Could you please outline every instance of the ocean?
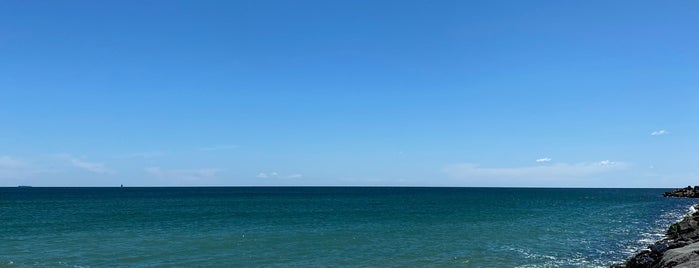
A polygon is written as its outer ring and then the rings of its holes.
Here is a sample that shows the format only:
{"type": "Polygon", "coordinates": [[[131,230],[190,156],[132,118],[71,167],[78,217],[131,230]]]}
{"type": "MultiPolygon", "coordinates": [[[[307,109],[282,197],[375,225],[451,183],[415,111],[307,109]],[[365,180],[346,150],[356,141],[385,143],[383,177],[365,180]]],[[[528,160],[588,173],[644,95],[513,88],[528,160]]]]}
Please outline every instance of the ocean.
{"type": "Polygon", "coordinates": [[[499,188],[346,187],[207,187],[35,188],[0,188],[0,267],[298,267],[605,267],[622,261],[662,236],[667,227],[687,213],[696,199],[662,198],[663,189],[499,188]]]}

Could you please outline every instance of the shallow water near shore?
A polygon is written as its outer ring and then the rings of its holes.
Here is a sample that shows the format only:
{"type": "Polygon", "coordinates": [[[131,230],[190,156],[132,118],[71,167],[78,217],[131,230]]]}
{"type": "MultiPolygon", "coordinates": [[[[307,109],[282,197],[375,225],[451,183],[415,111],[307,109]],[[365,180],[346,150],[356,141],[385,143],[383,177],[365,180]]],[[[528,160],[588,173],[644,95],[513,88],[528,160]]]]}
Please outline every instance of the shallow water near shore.
{"type": "Polygon", "coordinates": [[[645,246],[660,238],[669,225],[687,213],[696,200],[661,197],[666,189],[567,189],[545,188],[431,188],[361,187],[224,187],[126,188],[0,188],[0,267],[201,266],[437,266],[482,267],[603,267],[623,261],[645,246]]]}

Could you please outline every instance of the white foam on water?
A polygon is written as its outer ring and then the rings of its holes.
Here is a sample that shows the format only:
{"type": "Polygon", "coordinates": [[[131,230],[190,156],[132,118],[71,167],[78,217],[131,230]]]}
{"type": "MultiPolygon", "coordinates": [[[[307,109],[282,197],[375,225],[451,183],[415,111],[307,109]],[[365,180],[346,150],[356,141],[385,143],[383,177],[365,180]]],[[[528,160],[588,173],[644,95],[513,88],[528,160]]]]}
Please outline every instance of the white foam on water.
{"type": "Polygon", "coordinates": [[[671,210],[663,211],[660,216],[649,229],[644,232],[641,232],[641,237],[633,245],[629,245],[625,248],[624,252],[629,255],[633,255],[644,250],[647,250],[647,247],[655,242],[667,237],[666,232],[670,225],[679,221],[686,217],[691,215],[697,212],[695,205],[691,205],[686,211],[678,210],[671,210]]]}
{"type": "MultiPolygon", "coordinates": [[[[90,266],[84,266],[76,264],[70,264],[66,262],[62,261],[58,261],[59,266],[64,267],[82,268],[87,268],[90,266]]],[[[42,265],[38,265],[38,263],[35,263],[35,266],[44,266],[42,265]]],[[[54,265],[53,265],[54,267],[56,266],[54,265]]]]}
{"type": "Polygon", "coordinates": [[[522,255],[526,259],[530,259],[543,261],[543,263],[531,264],[523,264],[514,267],[519,268],[536,268],[559,267],[572,267],[608,268],[609,264],[601,262],[603,260],[589,260],[580,254],[576,254],[574,258],[560,259],[554,256],[533,253],[526,249],[519,248],[508,246],[510,247],[503,247],[503,249],[516,252],[522,255]]]}
{"type": "Polygon", "coordinates": [[[643,238],[639,239],[638,242],[641,243],[647,244],[651,244],[658,240],[658,239],[654,238],[658,235],[657,234],[649,233],[642,233],[643,238]]]}

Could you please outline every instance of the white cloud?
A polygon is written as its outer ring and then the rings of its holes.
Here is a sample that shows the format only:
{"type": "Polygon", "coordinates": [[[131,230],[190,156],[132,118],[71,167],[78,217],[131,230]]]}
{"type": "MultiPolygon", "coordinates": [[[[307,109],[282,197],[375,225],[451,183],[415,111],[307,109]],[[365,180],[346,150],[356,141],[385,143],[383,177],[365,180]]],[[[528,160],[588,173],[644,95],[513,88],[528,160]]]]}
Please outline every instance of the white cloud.
{"type": "Polygon", "coordinates": [[[615,162],[608,160],[604,160],[597,163],[601,166],[612,166],[616,165],[616,162],[615,162]]]}
{"type": "Polygon", "coordinates": [[[105,164],[100,163],[83,161],[78,159],[73,158],[75,159],[70,159],[71,163],[75,166],[86,170],[91,172],[98,173],[110,173],[112,172],[103,165],[105,164]]]}
{"type": "Polygon", "coordinates": [[[544,163],[552,161],[552,159],[547,157],[543,158],[537,159],[535,161],[539,163],[544,163]]]}
{"type": "Polygon", "coordinates": [[[267,173],[265,172],[261,172],[256,175],[257,178],[267,179],[268,178],[274,178],[289,179],[293,179],[302,178],[303,176],[302,174],[298,174],[282,175],[278,174],[280,173],[274,172],[267,173]]]}
{"type": "Polygon", "coordinates": [[[572,164],[564,163],[558,163],[550,165],[531,166],[523,167],[504,167],[494,168],[482,167],[478,164],[468,163],[449,165],[443,170],[451,177],[457,179],[475,180],[490,179],[494,178],[504,180],[511,179],[562,180],[572,178],[578,178],[587,176],[626,168],[629,164],[614,162],[605,159],[604,161],[589,163],[576,163],[572,164]]]}
{"type": "Polygon", "coordinates": [[[232,145],[228,144],[229,145],[217,145],[205,147],[200,147],[199,150],[204,151],[210,151],[229,150],[236,149],[240,146],[236,145],[232,145]]]}
{"type": "Polygon", "coordinates": [[[165,155],[165,153],[158,151],[146,151],[142,152],[136,152],[126,155],[126,157],[133,158],[148,158],[157,157],[165,155]]]}
{"type": "Polygon", "coordinates": [[[55,156],[59,158],[67,160],[73,166],[90,172],[102,174],[111,174],[115,172],[104,165],[104,164],[96,162],[91,162],[85,161],[71,155],[67,154],[60,154],[55,156]]]}
{"type": "Polygon", "coordinates": [[[287,176],[286,177],[286,178],[291,179],[301,178],[304,176],[301,174],[292,174],[287,176]]]}
{"type": "Polygon", "coordinates": [[[37,173],[38,171],[36,170],[27,162],[14,157],[6,156],[0,156],[0,179],[6,180],[15,180],[20,178],[24,178],[30,175],[37,173]]]}
{"type": "Polygon", "coordinates": [[[255,177],[260,178],[264,178],[262,179],[271,178],[278,178],[280,177],[278,173],[276,172],[272,172],[268,173],[264,172],[261,172],[255,177]]]}
{"type": "Polygon", "coordinates": [[[0,156],[0,168],[20,168],[28,166],[25,162],[15,158],[8,156],[0,156]]]}
{"type": "Polygon", "coordinates": [[[163,169],[159,167],[149,167],[145,169],[145,172],[151,175],[164,179],[179,181],[190,181],[188,182],[205,180],[213,178],[220,174],[223,169],[213,168],[189,169],[163,169]]]}
{"type": "Polygon", "coordinates": [[[669,134],[669,132],[665,130],[656,130],[658,131],[654,131],[649,135],[653,136],[656,136],[669,134]]]}

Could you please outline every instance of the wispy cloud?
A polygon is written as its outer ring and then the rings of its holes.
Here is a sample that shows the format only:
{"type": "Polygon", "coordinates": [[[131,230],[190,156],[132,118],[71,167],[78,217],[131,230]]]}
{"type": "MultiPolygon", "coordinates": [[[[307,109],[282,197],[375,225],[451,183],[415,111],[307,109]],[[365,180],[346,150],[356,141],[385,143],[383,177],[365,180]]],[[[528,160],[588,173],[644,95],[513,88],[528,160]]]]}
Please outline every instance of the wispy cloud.
{"type": "Polygon", "coordinates": [[[197,182],[213,178],[219,175],[223,170],[216,168],[187,169],[165,169],[158,167],[149,167],[145,169],[145,172],[149,174],[163,179],[179,181],[197,182]]]}
{"type": "Polygon", "coordinates": [[[0,156],[0,179],[6,180],[7,179],[11,180],[15,180],[19,178],[23,178],[33,174],[37,172],[29,163],[24,160],[18,158],[7,156],[0,156]]]}
{"type": "Polygon", "coordinates": [[[104,164],[100,163],[83,161],[78,159],[70,159],[71,163],[75,166],[95,173],[110,173],[110,170],[105,167],[104,164]]]}
{"type": "Polygon", "coordinates": [[[669,134],[669,132],[663,129],[664,130],[659,130],[651,132],[650,136],[657,136],[669,134]]]}
{"type": "Polygon", "coordinates": [[[546,157],[544,158],[536,159],[535,161],[539,163],[543,163],[550,162],[553,160],[550,158],[546,157]]]}
{"type": "Polygon", "coordinates": [[[596,162],[591,162],[569,164],[567,163],[558,163],[550,165],[544,165],[521,167],[500,167],[496,168],[482,167],[479,164],[469,163],[450,165],[445,168],[445,171],[450,177],[458,179],[485,179],[489,178],[508,179],[558,179],[577,178],[626,168],[630,164],[606,160],[596,162]]]}
{"type": "Polygon", "coordinates": [[[603,166],[613,166],[617,165],[617,163],[609,160],[605,160],[598,162],[598,165],[603,166]]]}
{"type": "Polygon", "coordinates": [[[55,156],[59,158],[67,160],[72,166],[91,172],[101,174],[112,174],[115,172],[108,168],[102,163],[85,161],[73,156],[69,154],[60,154],[55,156]]]}
{"type": "Polygon", "coordinates": [[[265,179],[270,178],[294,179],[301,178],[304,176],[302,174],[298,174],[282,175],[276,172],[268,172],[270,173],[265,172],[261,172],[256,175],[257,178],[265,179]]]}
{"type": "Polygon", "coordinates": [[[165,153],[160,151],[145,151],[141,152],[135,152],[125,155],[126,157],[131,158],[148,158],[157,157],[165,155],[165,153]]]}
{"type": "Polygon", "coordinates": [[[26,167],[28,164],[24,161],[8,156],[0,156],[0,168],[17,168],[26,167]]]}
{"type": "Polygon", "coordinates": [[[259,178],[264,178],[262,179],[271,178],[279,178],[279,174],[276,172],[272,172],[268,173],[264,172],[259,172],[256,177],[259,178]]]}
{"type": "Polygon", "coordinates": [[[237,145],[233,145],[227,144],[225,145],[217,145],[204,147],[200,147],[199,150],[204,151],[212,151],[227,150],[231,150],[239,148],[239,146],[237,145]]]}
{"type": "Polygon", "coordinates": [[[291,179],[301,178],[304,176],[301,174],[292,174],[287,176],[286,177],[286,178],[291,179]]]}

